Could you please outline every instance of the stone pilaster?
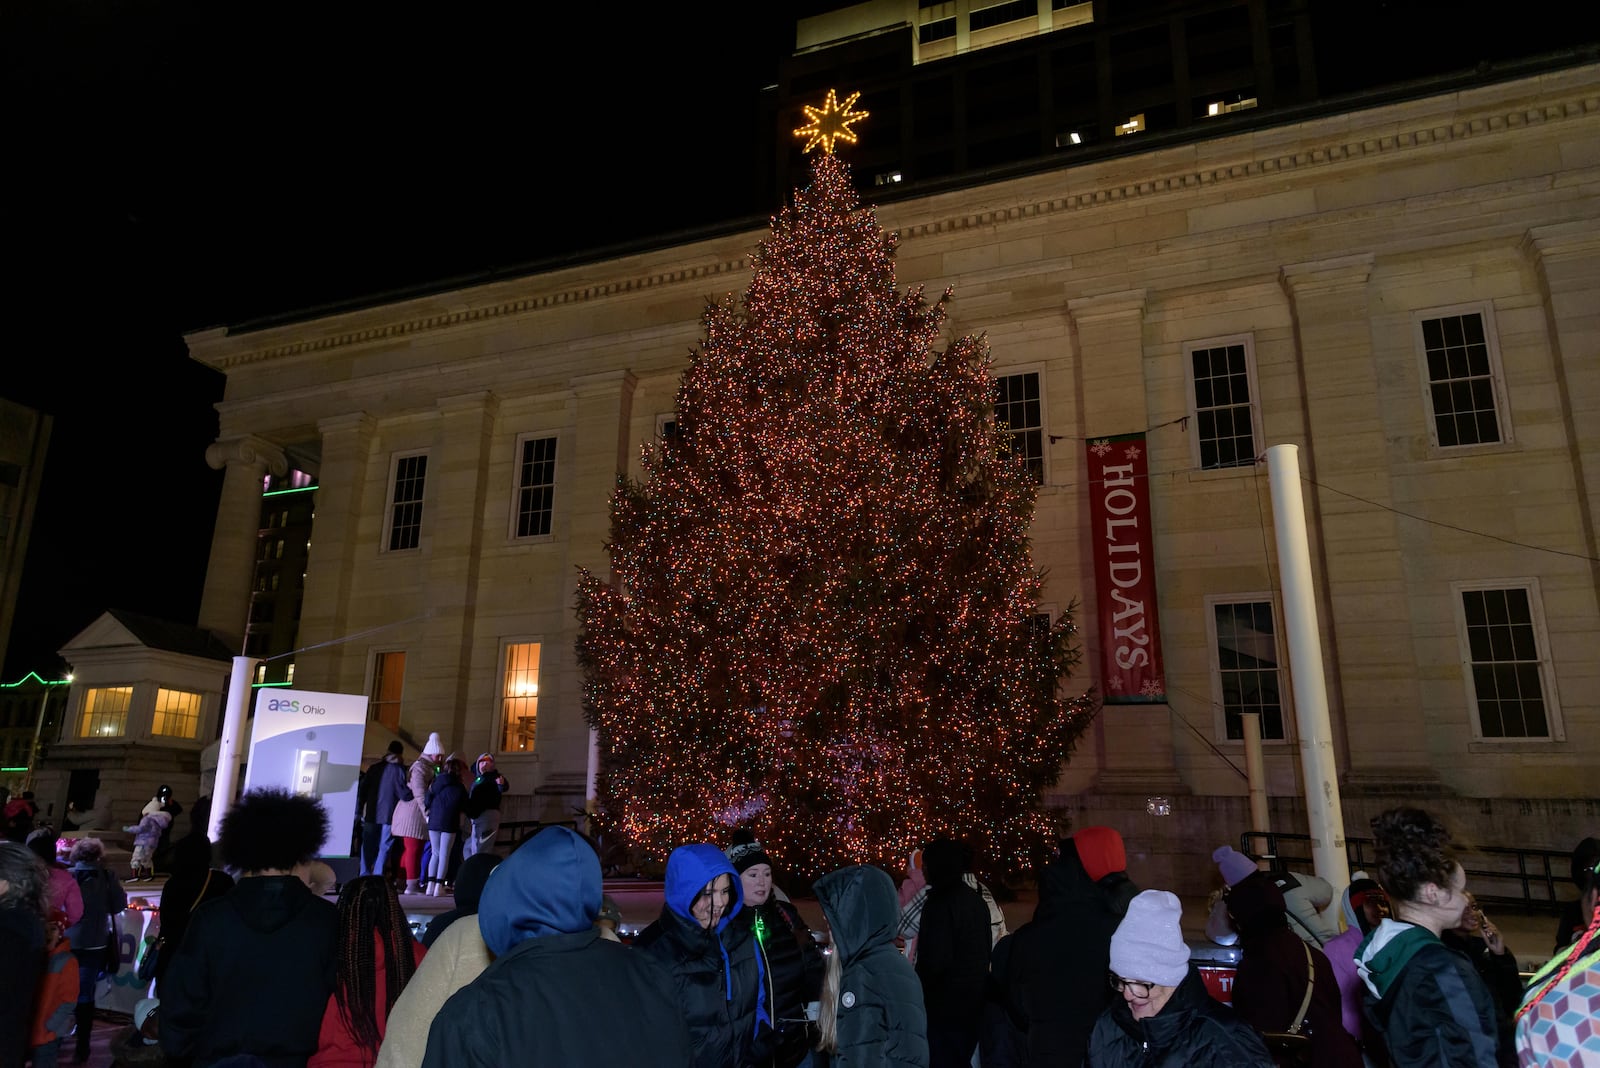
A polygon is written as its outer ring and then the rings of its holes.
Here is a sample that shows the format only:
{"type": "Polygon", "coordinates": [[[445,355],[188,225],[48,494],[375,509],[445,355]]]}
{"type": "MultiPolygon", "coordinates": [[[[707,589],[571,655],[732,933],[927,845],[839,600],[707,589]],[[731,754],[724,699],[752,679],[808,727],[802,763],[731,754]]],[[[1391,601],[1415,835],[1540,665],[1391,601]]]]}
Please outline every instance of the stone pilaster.
{"type": "MultiPolygon", "coordinates": [[[[1313,485],[1305,488],[1314,550],[1313,573],[1324,594],[1319,600],[1334,732],[1344,734],[1350,756],[1349,777],[1357,783],[1433,780],[1415,663],[1416,653],[1395,513],[1313,485]]],[[[1280,281],[1292,304],[1309,445],[1302,456],[1302,476],[1389,507],[1394,500],[1372,340],[1368,288],[1374,256],[1362,254],[1281,267],[1280,281]]]]}
{"type": "MultiPolygon", "coordinates": [[[[1590,220],[1531,228],[1524,237],[1524,249],[1533,260],[1538,273],[1555,369],[1569,458],[1579,490],[1578,506],[1586,554],[1592,559],[1600,558],[1596,529],[1595,502],[1600,499],[1600,437],[1600,223],[1590,220]]],[[[1592,582],[1600,599],[1600,564],[1591,563],[1592,582]]]]}
{"type": "Polygon", "coordinates": [[[419,737],[452,715],[446,745],[466,752],[487,749],[494,723],[482,708],[467,712],[477,585],[483,545],[483,534],[498,398],[486,391],[437,400],[438,428],[429,468],[431,511],[427,523],[430,533],[426,560],[425,595],[429,614],[423,641],[414,650],[416,669],[408,672],[408,689],[424,698],[402,708],[403,721],[411,709],[425,710],[429,723],[401,723],[419,737]]]}
{"type": "Polygon", "coordinates": [[[284,451],[271,443],[251,435],[218,440],[206,448],[206,461],[211,468],[225,471],[197,624],[218,633],[231,648],[242,652],[260,525],[263,480],[267,474],[284,475],[288,469],[284,451]]]}
{"type": "MultiPolygon", "coordinates": [[[[1115,432],[1149,425],[1143,339],[1146,291],[1139,289],[1071,300],[1068,305],[1078,356],[1075,367],[1078,390],[1089,434],[1104,429],[1115,432]]],[[[1170,708],[1164,704],[1107,705],[1093,723],[1092,748],[1098,763],[1095,791],[1174,793],[1184,790],[1177,771],[1170,708]]],[[[1084,638],[1084,662],[1104,696],[1103,681],[1098,676],[1102,637],[1095,608],[1102,591],[1091,586],[1083,591],[1084,605],[1077,619],[1084,638]]],[[[1076,510],[1078,529],[1088,530],[1089,493],[1079,492],[1076,510]]],[[[1071,463],[1080,476],[1066,481],[1082,483],[1087,469],[1080,442],[1071,463]]],[[[1084,574],[1092,578],[1092,569],[1086,566],[1084,574]]]]}
{"type": "Polygon", "coordinates": [[[340,669],[348,648],[344,643],[327,644],[347,634],[349,605],[368,465],[376,424],[367,414],[359,412],[320,420],[321,448],[315,519],[307,563],[298,645],[306,651],[296,655],[296,683],[304,689],[336,691],[351,687],[359,693],[361,679],[343,680],[340,669]]]}

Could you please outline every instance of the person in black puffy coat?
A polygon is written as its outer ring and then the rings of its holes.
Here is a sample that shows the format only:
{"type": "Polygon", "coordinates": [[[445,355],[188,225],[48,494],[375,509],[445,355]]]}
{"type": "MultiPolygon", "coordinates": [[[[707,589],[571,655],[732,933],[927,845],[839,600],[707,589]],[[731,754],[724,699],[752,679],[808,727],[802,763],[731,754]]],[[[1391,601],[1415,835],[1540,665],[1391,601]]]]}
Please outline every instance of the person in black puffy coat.
{"type": "Polygon", "coordinates": [[[439,896],[443,891],[455,842],[460,829],[462,812],[468,796],[463,780],[464,764],[453,752],[445,761],[442,772],[435,777],[428,790],[427,815],[430,852],[429,870],[424,874],[429,883],[426,892],[431,896],[439,896]]]}
{"type": "Polygon", "coordinates": [[[1111,939],[1121,918],[1111,893],[1091,878],[1080,858],[1074,838],[1061,840],[1059,855],[1045,868],[1033,921],[1022,926],[992,954],[994,981],[1009,1020],[1016,1026],[1015,1046],[1022,1052],[1021,1063],[1038,1068],[1081,1065],[1096,1020],[1112,998],[1107,979],[1111,939]]]}
{"type": "Polygon", "coordinates": [[[1110,951],[1111,983],[1119,995],[1097,1020],[1089,1044],[1086,1068],[1272,1068],[1274,1063],[1260,1035],[1228,1008],[1211,998],[1192,963],[1181,930],[1181,905],[1174,894],[1150,889],[1134,897],[1112,939],[1110,951]]]}
{"type": "Polygon", "coordinates": [[[966,847],[947,839],[939,839],[926,846],[923,859],[929,889],[922,909],[915,968],[922,984],[928,1019],[928,1043],[932,1068],[960,1068],[969,1064],[978,1041],[992,941],[989,910],[981,894],[966,884],[962,877],[969,866],[966,847]]]}
{"type": "Polygon", "coordinates": [[[929,1055],[922,987],[913,968],[894,944],[900,911],[893,880],[886,872],[871,866],[851,866],[824,875],[812,887],[830,927],[832,949],[827,962],[820,1017],[822,1054],[833,1068],[929,1068],[929,1055]]]}
{"type": "Polygon", "coordinates": [[[1237,1014],[1263,1033],[1286,1032],[1296,1025],[1314,1038],[1309,1049],[1312,1068],[1362,1068],[1362,1057],[1356,1042],[1342,1026],[1342,1000],[1333,968],[1322,951],[1307,944],[1290,928],[1284,896],[1269,873],[1257,871],[1227,889],[1223,898],[1243,954],[1233,983],[1233,1004],[1237,1014]]]}
{"type": "Polygon", "coordinates": [[[769,979],[769,1012],[779,1036],[772,1063],[777,1068],[794,1068],[805,1059],[813,1039],[804,1007],[819,998],[824,969],[823,956],[807,925],[792,905],[777,898],[773,888],[771,860],[759,842],[753,841],[729,847],[728,858],[740,877],[745,906],[734,918],[733,924],[750,927],[769,979]]]}
{"type": "Polygon", "coordinates": [[[743,906],[742,881],[722,851],[710,843],[680,846],[668,857],[662,913],[635,941],[636,950],[651,955],[671,977],[676,997],[692,1039],[695,1068],[744,1068],[769,1062],[777,1046],[764,963],[750,927],[730,922],[743,906]]]}

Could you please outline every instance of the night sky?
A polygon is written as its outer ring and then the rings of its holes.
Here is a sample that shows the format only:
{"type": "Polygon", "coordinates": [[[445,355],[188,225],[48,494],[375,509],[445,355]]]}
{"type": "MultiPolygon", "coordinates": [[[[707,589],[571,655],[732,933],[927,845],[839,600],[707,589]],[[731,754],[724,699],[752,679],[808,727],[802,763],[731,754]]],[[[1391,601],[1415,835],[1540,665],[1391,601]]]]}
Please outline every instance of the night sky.
{"type": "Polygon", "coordinates": [[[54,651],[111,606],[193,623],[198,606],[221,476],[204,464],[223,377],[189,360],[181,334],[773,210],[756,165],[759,93],[792,43],[795,3],[739,2],[638,6],[538,4],[471,17],[443,4],[416,16],[388,7],[329,15],[338,6],[33,0],[0,10],[5,158],[1,257],[8,314],[0,395],[52,412],[55,423],[3,679],[61,668],[54,651]]]}

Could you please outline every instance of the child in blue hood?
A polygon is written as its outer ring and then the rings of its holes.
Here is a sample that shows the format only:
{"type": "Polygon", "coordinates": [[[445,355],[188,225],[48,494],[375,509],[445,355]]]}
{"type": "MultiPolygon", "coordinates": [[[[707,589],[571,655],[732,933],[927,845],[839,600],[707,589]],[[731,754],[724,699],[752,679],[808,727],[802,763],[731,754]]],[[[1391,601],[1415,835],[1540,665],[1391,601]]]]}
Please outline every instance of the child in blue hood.
{"type": "Polygon", "coordinates": [[[772,1027],[766,976],[749,927],[729,923],[743,906],[742,881],[727,857],[713,844],[691,844],[674,850],[667,863],[663,913],[638,938],[636,946],[668,970],[695,1049],[695,1068],[738,1068],[765,1063],[775,1053],[776,1037],[772,1027]]]}

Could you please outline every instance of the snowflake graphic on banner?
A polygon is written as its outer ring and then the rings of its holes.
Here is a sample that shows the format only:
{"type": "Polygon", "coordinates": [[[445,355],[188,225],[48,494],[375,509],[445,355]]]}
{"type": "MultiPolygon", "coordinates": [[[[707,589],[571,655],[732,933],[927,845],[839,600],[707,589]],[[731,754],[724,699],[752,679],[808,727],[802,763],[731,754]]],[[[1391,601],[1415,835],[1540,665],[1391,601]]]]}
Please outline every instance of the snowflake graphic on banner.
{"type": "Polygon", "coordinates": [[[1106,687],[1111,690],[1121,691],[1125,685],[1124,679],[1120,676],[1113,676],[1106,681],[1106,687]]]}
{"type": "Polygon", "coordinates": [[[1095,442],[1090,446],[1090,451],[1102,458],[1112,451],[1112,447],[1108,441],[1103,439],[1095,442]]]}
{"type": "Polygon", "coordinates": [[[1151,679],[1145,681],[1141,687],[1140,692],[1142,696],[1151,697],[1164,697],[1166,692],[1163,679],[1151,679]]]}
{"type": "Polygon", "coordinates": [[[1139,457],[1142,453],[1142,449],[1137,445],[1130,445],[1124,450],[1124,454],[1127,459],[1134,459],[1139,457]]]}

